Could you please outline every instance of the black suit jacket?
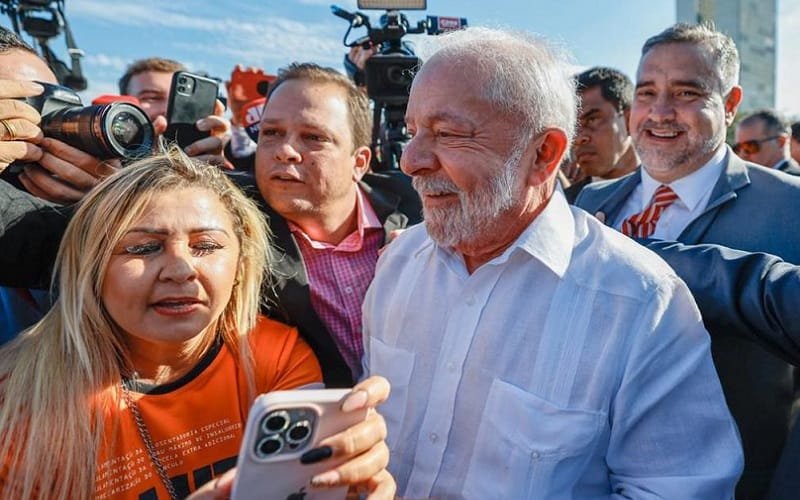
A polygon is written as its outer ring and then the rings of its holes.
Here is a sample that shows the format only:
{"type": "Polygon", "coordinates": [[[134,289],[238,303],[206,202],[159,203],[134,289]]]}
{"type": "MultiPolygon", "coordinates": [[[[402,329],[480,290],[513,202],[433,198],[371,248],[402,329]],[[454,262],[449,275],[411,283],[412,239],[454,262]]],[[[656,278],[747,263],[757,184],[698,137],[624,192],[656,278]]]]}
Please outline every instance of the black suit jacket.
{"type": "MultiPolygon", "coordinates": [[[[311,305],[308,280],[298,246],[284,219],[268,206],[258,191],[250,173],[235,172],[230,176],[242,189],[258,203],[267,217],[274,236],[273,240],[277,279],[276,289],[268,292],[264,313],[297,327],[320,361],[326,386],[335,387],[348,387],[353,385],[353,377],[325,326],[311,305]]],[[[60,241],[72,212],[71,207],[56,207],[0,181],[0,286],[31,288],[47,288],[51,273],[60,241]]],[[[422,221],[421,202],[408,177],[399,171],[366,174],[360,184],[376,213],[384,225],[385,234],[422,221]]]]}
{"type": "MultiPolygon", "coordinates": [[[[737,498],[761,498],[765,493],[791,427],[795,372],[792,366],[752,341],[753,334],[744,323],[724,325],[706,324],[712,336],[712,354],[730,408],[740,429],[745,453],[745,471],[737,489],[737,498]]],[[[712,191],[707,207],[677,238],[683,244],[711,243],[753,252],[768,252],[794,264],[800,264],[800,178],[745,162],[728,150],[724,169],[712,191]]],[[[575,203],[592,214],[604,212],[608,221],[615,221],[629,195],[640,182],[641,174],[638,170],[628,176],[611,182],[593,183],[583,189],[575,203]]],[[[698,265],[692,272],[702,275],[707,270],[698,265]]]]}
{"type": "MultiPolygon", "coordinates": [[[[256,200],[267,217],[273,233],[273,244],[275,251],[275,263],[276,285],[274,293],[267,293],[271,299],[267,304],[264,313],[296,327],[315,353],[321,365],[325,384],[329,387],[351,387],[354,382],[350,369],[345,362],[327,328],[312,307],[308,280],[303,259],[296,241],[285,219],[274,211],[259,194],[250,176],[238,175],[235,180],[256,200]]],[[[384,242],[390,232],[421,221],[421,203],[407,176],[398,171],[365,174],[360,185],[384,227],[384,242]]]]}

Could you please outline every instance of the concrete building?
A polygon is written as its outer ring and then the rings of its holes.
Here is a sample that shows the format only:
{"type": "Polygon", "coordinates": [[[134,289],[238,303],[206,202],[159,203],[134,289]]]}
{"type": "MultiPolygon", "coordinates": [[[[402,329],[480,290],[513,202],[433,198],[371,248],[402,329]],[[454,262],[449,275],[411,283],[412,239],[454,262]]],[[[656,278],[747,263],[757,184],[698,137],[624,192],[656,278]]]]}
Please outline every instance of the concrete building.
{"type": "Polygon", "coordinates": [[[745,91],[741,112],[761,108],[774,108],[776,99],[776,46],[777,0],[677,0],[677,22],[698,23],[711,20],[717,28],[733,38],[740,53],[741,65],[740,83],[745,91]]]}

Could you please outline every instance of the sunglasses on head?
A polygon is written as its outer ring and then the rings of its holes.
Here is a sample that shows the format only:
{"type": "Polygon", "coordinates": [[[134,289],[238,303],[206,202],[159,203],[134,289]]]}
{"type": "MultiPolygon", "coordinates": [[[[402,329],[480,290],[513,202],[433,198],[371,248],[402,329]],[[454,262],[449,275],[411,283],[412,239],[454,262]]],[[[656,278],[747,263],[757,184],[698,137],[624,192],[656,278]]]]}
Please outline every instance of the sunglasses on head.
{"type": "Polygon", "coordinates": [[[753,140],[745,141],[737,143],[732,146],[733,152],[737,154],[743,153],[749,155],[756,154],[760,151],[762,143],[779,138],[781,135],[776,135],[765,138],[758,140],[753,140]]]}

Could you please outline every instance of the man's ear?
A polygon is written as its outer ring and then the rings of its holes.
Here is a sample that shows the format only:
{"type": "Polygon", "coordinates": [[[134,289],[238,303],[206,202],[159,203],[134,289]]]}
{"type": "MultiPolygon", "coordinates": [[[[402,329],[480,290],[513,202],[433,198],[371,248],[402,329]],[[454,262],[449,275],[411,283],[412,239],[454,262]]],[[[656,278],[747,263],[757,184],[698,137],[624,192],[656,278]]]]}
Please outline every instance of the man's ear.
{"type": "Polygon", "coordinates": [[[370,168],[371,150],[368,146],[357,147],[353,154],[354,158],[353,171],[353,180],[357,183],[370,168]]]}
{"type": "Polygon", "coordinates": [[[734,86],[725,98],[724,106],[725,108],[725,118],[726,126],[730,127],[732,124],[739,106],[742,100],[743,94],[742,88],[739,86],[734,86]]]}
{"type": "Polygon", "coordinates": [[[631,131],[630,124],[630,108],[623,110],[623,117],[626,129],[626,133],[630,136],[630,129],[631,131]]]}
{"type": "Polygon", "coordinates": [[[777,143],[780,148],[784,148],[789,142],[790,136],[785,134],[783,134],[776,137],[776,141],[777,143]]]}
{"type": "Polygon", "coordinates": [[[559,167],[567,148],[568,144],[566,133],[562,130],[557,128],[546,128],[530,143],[529,148],[535,148],[533,154],[532,162],[534,167],[528,173],[528,185],[533,186],[541,184],[551,177],[559,167]]]}

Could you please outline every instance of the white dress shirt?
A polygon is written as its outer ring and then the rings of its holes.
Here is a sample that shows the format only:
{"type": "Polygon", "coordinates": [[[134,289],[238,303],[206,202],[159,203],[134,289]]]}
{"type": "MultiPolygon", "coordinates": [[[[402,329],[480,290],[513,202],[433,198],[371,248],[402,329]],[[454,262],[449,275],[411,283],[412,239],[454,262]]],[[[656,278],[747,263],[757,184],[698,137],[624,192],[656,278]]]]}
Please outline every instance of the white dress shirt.
{"type": "Polygon", "coordinates": [[[601,498],[731,499],[743,462],[737,431],[727,408],[709,352],[709,339],[688,289],[659,257],[580,210],[569,207],[559,190],[542,212],[506,252],[469,274],[460,255],[434,244],[421,224],[406,231],[384,251],[364,303],[365,371],[387,377],[393,386],[390,398],[380,409],[386,419],[391,457],[389,468],[398,482],[399,494],[409,498],[544,499],[601,498]]]}
{"type": "MultiPolygon", "coordinates": [[[[708,204],[713,189],[723,170],[727,148],[723,145],[705,165],[688,175],[669,184],[670,188],[678,195],[678,199],[663,211],[650,238],[665,240],[676,240],[683,230],[704,211],[708,204]]],[[[613,224],[614,228],[621,231],[623,221],[635,214],[642,212],[650,203],[656,190],[662,184],[650,176],[645,168],[640,167],[641,175],[641,181],[631,193],[613,224]]]]}

